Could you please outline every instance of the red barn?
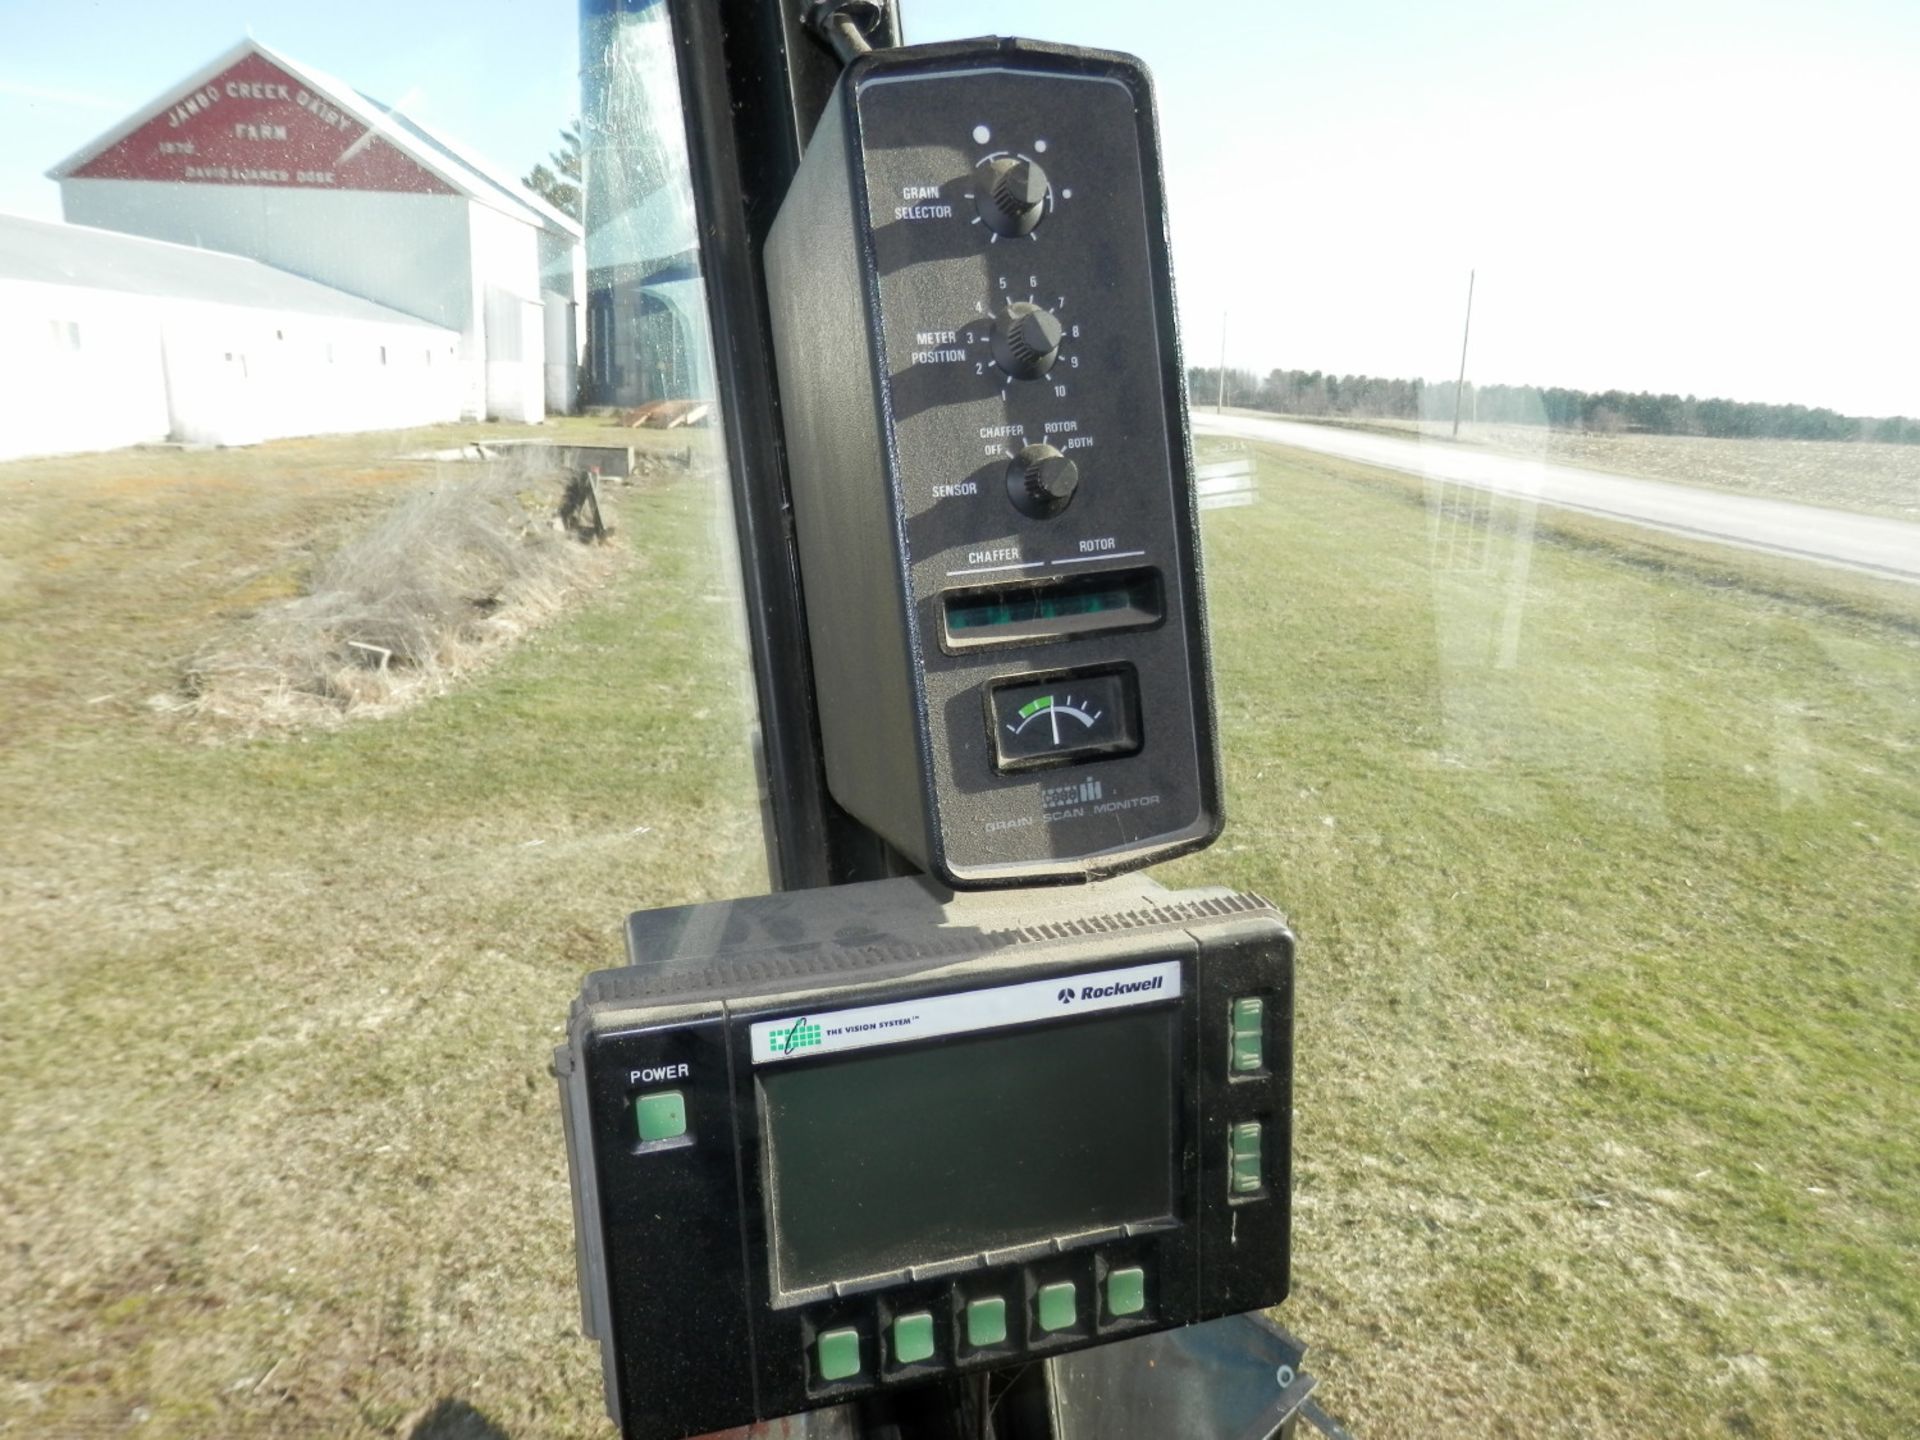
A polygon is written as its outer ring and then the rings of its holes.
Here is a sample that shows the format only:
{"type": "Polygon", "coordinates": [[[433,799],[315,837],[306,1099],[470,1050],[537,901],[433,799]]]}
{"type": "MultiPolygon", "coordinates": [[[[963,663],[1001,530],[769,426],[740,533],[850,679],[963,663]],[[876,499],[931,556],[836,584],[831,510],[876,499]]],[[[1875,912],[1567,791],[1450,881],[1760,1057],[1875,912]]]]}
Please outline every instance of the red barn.
{"type": "Polygon", "coordinates": [[[580,225],[512,178],[402,111],[249,39],[184,79],[48,173],[59,182],[67,221],[247,257],[457,333],[463,413],[507,420],[540,420],[548,409],[572,410],[577,384],[576,312],[584,287],[580,225]]]}

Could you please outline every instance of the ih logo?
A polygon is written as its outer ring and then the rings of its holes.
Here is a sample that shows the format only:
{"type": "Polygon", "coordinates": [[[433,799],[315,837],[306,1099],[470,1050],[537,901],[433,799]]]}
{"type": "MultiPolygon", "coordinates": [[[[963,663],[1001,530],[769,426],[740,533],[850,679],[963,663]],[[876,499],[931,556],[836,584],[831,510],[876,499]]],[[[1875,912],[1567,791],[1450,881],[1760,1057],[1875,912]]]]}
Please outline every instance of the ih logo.
{"type": "Polygon", "coordinates": [[[798,1017],[786,1031],[775,1030],[768,1036],[770,1046],[776,1053],[788,1055],[820,1045],[823,1031],[818,1023],[809,1023],[808,1017],[798,1017]]]}
{"type": "Polygon", "coordinates": [[[1067,806],[1092,803],[1103,799],[1104,783],[1096,779],[1085,779],[1070,784],[1042,788],[1042,808],[1049,810],[1067,806]]]}

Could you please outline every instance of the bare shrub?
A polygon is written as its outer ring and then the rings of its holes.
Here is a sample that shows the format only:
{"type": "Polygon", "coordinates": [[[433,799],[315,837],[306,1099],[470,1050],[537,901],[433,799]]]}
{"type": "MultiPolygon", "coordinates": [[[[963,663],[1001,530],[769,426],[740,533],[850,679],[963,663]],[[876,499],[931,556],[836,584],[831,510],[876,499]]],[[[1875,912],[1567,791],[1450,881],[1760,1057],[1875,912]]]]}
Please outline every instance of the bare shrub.
{"type": "Polygon", "coordinates": [[[445,467],[432,486],[411,494],[378,523],[315,566],[304,594],[258,612],[239,635],[191,657],[182,668],[181,694],[164,707],[249,731],[334,722],[358,714],[387,712],[442,689],[451,677],[558,610],[572,591],[607,568],[607,554],[572,542],[555,518],[567,487],[567,472],[544,468],[537,455],[517,451],[464,473],[445,467]]]}

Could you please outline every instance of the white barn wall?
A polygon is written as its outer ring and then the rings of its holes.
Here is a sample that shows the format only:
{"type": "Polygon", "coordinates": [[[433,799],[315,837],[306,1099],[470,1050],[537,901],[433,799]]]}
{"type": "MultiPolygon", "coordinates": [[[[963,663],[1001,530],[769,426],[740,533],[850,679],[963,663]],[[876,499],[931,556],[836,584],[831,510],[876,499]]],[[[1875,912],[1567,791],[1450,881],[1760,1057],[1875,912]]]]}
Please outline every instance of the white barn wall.
{"type": "Polygon", "coordinates": [[[0,459],[104,450],[169,439],[187,443],[238,445],[291,436],[399,429],[460,419],[465,379],[457,362],[459,339],[452,331],[398,321],[389,323],[0,279],[0,459]]]}
{"type": "Polygon", "coordinates": [[[460,362],[465,369],[462,410],[470,418],[488,414],[484,313],[471,282],[474,248],[468,215],[477,208],[463,196],[364,191],[301,190],[285,187],[168,184],[149,181],[66,177],[60,180],[64,217],[67,221],[249,257],[461,333],[460,362]]]}
{"type": "Polygon", "coordinates": [[[246,256],[450,329],[465,330],[473,314],[467,276],[469,201],[457,195],[301,190],[288,187],[166,184],[140,180],[68,179],[60,181],[66,221],[246,256]]]}
{"type": "Polygon", "coordinates": [[[545,355],[545,400],[549,413],[570,414],[576,412],[579,392],[578,341],[578,310],[571,299],[550,291],[543,294],[543,312],[545,355]]]}
{"type": "Polygon", "coordinates": [[[577,237],[557,233],[551,230],[540,229],[538,237],[541,291],[565,295],[575,306],[584,307],[586,299],[586,273],[584,247],[577,237]]]}
{"type": "Polygon", "coordinates": [[[120,293],[0,278],[0,460],[108,449],[166,439],[170,429],[159,320],[151,305],[120,293]]]}
{"type": "Polygon", "coordinates": [[[578,409],[580,390],[580,367],[584,359],[584,318],[586,287],[584,248],[577,238],[542,228],[538,233],[541,297],[545,310],[546,364],[546,401],[549,412],[571,414],[578,409]]]}
{"type": "Polygon", "coordinates": [[[486,415],[499,420],[537,423],[545,419],[545,325],[540,290],[540,257],[537,228],[476,202],[468,202],[472,255],[471,273],[475,310],[482,315],[486,377],[486,415]]]}
{"type": "Polygon", "coordinates": [[[396,429],[458,420],[465,386],[457,361],[458,337],[449,331],[402,323],[383,323],[201,303],[177,307],[163,321],[166,372],[174,438],[183,442],[231,445],[292,436],[396,429]]]}

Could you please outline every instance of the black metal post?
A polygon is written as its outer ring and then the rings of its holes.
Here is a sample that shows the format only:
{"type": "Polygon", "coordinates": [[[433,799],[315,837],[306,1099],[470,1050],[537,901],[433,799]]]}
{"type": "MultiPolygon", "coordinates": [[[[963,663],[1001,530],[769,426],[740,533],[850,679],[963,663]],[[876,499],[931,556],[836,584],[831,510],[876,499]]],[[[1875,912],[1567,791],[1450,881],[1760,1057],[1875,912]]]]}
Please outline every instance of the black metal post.
{"type": "MultiPolygon", "coordinates": [[[[762,245],[840,68],[831,50],[803,30],[801,0],[666,0],[675,44],[715,361],[715,381],[728,462],[760,721],[759,755],[771,880],[776,889],[806,888],[911,873],[912,867],[831,801],[825,781],[761,263],[762,245]]],[[[899,23],[891,0],[886,0],[868,34],[875,45],[896,43],[899,23]]]]}
{"type": "MultiPolygon", "coordinates": [[[[912,867],[832,801],[825,781],[762,268],[762,246],[841,67],[831,48],[805,31],[803,0],[666,0],[675,46],[715,361],[715,384],[726,446],[761,725],[760,754],[771,881],[780,890],[910,874],[912,867]]],[[[1049,1440],[1051,1427],[1036,1406],[998,1404],[1000,1396],[976,1377],[896,1393],[861,1408],[856,1427],[871,1440],[970,1440],[974,1435],[1019,1440],[1049,1440]]],[[[899,43],[899,26],[893,0],[865,6],[865,36],[876,47],[899,43]]]]}

